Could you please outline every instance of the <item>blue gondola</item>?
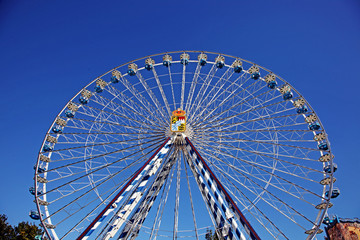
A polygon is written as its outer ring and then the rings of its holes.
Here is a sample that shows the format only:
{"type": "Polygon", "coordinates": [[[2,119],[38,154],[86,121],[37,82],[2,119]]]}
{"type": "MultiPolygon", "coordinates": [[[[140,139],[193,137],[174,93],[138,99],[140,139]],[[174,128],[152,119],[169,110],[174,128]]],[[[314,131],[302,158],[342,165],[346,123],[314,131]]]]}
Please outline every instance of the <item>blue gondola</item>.
{"type": "Polygon", "coordinates": [[[328,218],[330,217],[325,217],[323,221],[323,224],[328,225],[332,225],[336,223],[337,223],[337,218],[336,217],[332,219],[328,218]]]}
{"type": "Polygon", "coordinates": [[[225,65],[224,61],[218,61],[216,64],[216,66],[217,68],[222,69],[225,65]]]}
{"type": "MultiPolygon", "coordinates": [[[[340,194],[340,190],[337,188],[336,188],[332,190],[332,194],[331,194],[330,198],[337,198],[340,194]]],[[[329,197],[329,192],[328,190],[325,194],[326,197],[329,197]]]]}
{"type": "Polygon", "coordinates": [[[206,59],[200,59],[200,64],[201,66],[205,66],[207,63],[206,59]]]}
{"type": "Polygon", "coordinates": [[[66,117],[70,118],[74,118],[75,114],[74,112],[70,110],[66,110],[65,113],[66,117]]]}
{"type": "MultiPolygon", "coordinates": [[[[38,168],[37,172],[40,173],[44,173],[46,170],[44,168],[38,167],[38,168]]],[[[36,166],[34,166],[34,170],[36,170],[36,166]]]]}
{"type": "Polygon", "coordinates": [[[62,127],[60,126],[54,126],[52,129],[53,132],[56,133],[62,133],[62,127]]]}
{"type": "Polygon", "coordinates": [[[324,151],[328,150],[328,144],[325,142],[318,144],[318,149],[320,150],[324,150],[324,151]]]}
{"type": "Polygon", "coordinates": [[[119,81],[118,77],[116,76],[112,76],[111,78],[111,82],[114,83],[118,83],[119,81]]]}
{"type": "MultiPolygon", "coordinates": [[[[29,192],[33,195],[35,195],[35,188],[34,187],[30,187],[29,190],[29,192]]],[[[37,193],[39,195],[43,194],[42,193],[42,191],[38,190],[37,193]]]]}
{"type": "Polygon", "coordinates": [[[319,130],[320,128],[320,124],[318,122],[314,122],[314,123],[309,124],[309,129],[314,131],[315,130],[319,130]]]}
{"type": "Polygon", "coordinates": [[[242,72],[243,69],[242,66],[239,65],[234,67],[234,71],[235,73],[239,73],[242,72]]]}
{"type": "Polygon", "coordinates": [[[308,109],[307,108],[305,105],[304,106],[297,108],[296,112],[299,114],[301,114],[306,113],[308,109]]]}
{"type": "Polygon", "coordinates": [[[79,102],[84,105],[88,103],[89,101],[89,99],[82,96],[79,97],[79,102]]]}
{"type": "Polygon", "coordinates": [[[36,235],[34,239],[37,240],[43,240],[43,239],[42,235],[36,235]]]}
{"type": "Polygon", "coordinates": [[[335,223],[336,222],[336,218],[330,219],[329,217],[325,217],[323,221],[323,224],[327,225],[331,225],[335,223]]]}
{"type": "Polygon", "coordinates": [[[33,210],[32,211],[31,210],[29,214],[30,218],[31,218],[35,220],[39,220],[40,219],[40,215],[37,211],[33,210]]]}
{"type": "Polygon", "coordinates": [[[283,98],[284,100],[288,100],[292,98],[293,97],[293,93],[291,91],[283,94],[283,98]]]}
{"type": "Polygon", "coordinates": [[[129,68],[128,73],[130,76],[135,76],[136,75],[136,71],[134,69],[130,69],[129,68]]]}
{"type": "Polygon", "coordinates": [[[326,217],[324,218],[322,223],[326,225],[329,225],[330,223],[330,218],[328,217],[326,217]]]}
{"type": "Polygon", "coordinates": [[[43,146],[43,151],[46,152],[52,151],[53,149],[50,145],[46,144],[43,146]]]}
{"type": "Polygon", "coordinates": [[[145,69],[149,71],[152,70],[153,66],[152,64],[145,64],[145,69]]]}
{"type": "Polygon", "coordinates": [[[94,87],[95,92],[99,93],[103,92],[103,88],[102,90],[101,86],[97,85],[94,87]]]}
{"type": "Polygon", "coordinates": [[[251,74],[251,78],[255,80],[258,80],[260,77],[260,73],[259,72],[255,72],[251,74]]]}
{"type": "Polygon", "coordinates": [[[182,60],[181,58],[181,64],[182,64],[185,65],[183,64],[188,65],[189,61],[187,58],[183,58],[182,60]]]}
{"type": "MultiPolygon", "coordinates": [[[[324,172],[329,173],[331,173],[331,165],[328,165],[324,167],[324,172]]],[[[333,163],[333,172],[336,172],[337,170],[337,164],[335,163],[333,163]]]]}
{"type": "Polygon", "coordinates": [[[167,60],[165,60],[164,62],[163,60],[163,65],[167,67],[169,67],[171,65],[171,61],[167,60]]]}
{"type": "Polygon", "coordinates": [[[274,80],[272,81],[271,81],[266,85],[271,89],[272,89],[276,88],[277,84],[278,83],[274,80]]]}

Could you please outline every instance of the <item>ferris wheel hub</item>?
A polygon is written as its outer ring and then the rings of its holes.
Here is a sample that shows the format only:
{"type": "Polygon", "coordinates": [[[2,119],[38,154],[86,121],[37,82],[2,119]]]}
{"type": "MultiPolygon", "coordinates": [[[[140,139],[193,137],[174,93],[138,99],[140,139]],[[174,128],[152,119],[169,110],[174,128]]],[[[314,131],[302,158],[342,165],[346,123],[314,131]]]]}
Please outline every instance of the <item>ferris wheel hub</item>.
{"type": "Polygon", "coordinates": [[[186,130],[186,112],[183,110],[179,108],[178,109],[172,112],[172,114],[170,122],[170,131],[173,132],[178,133],[185,132],[186,130]]]}

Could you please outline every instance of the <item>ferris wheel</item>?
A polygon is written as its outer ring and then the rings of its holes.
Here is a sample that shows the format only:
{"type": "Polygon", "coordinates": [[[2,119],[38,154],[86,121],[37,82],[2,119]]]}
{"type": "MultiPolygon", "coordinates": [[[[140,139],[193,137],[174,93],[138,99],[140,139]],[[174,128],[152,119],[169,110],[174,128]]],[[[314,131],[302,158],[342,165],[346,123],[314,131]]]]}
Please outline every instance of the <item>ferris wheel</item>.
{"type": "Polygon", "coordinates": [[[330,200],[337,197],[341,191],[333,186],[336,168],[327,135],[317,115],[303,96],[287,82],[271,71],[249,61],[224,54],[199,51],[177,51],[143,57],[114,68],[90,82],[68,102],[53,121],[42,144],[35,167],[34,186],[29,189],[35,197],[37,209],[30,212],[31,218],[40,220],[48,239],[203,239],[210,229],[222,239],[313,239],[322,231],[320,227],[328,209],[333,205],[330,200]]]}

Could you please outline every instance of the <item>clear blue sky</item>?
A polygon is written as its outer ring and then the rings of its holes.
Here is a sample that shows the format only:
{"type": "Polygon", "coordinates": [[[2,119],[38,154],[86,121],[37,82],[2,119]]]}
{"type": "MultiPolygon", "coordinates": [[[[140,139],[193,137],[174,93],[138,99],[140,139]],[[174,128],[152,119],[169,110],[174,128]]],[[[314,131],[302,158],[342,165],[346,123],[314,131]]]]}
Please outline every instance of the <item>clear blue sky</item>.
{"type": "Polygon", "coordinates": [[[33,184],[33,167],[44,136],[55,116],[75,93],[91,80],[112,68],[136,58],[155,53],[176,50],[202,50],[220,52],[244,58],[272,70],[292,84],[308,101],[316,111],[327,131],[338,168],[336,175],[337,181],[335,185],[341,189],[341,196],[333,201],[335,205],[329,212],[344,217],[360,217],[359,150],[360,120],[359,101],[360,79],[357,73],[360,65],[360,0],[338,0],[298,1],[292,0],[254,1],[85,1],[1,0],[0,5],[0,77],[1,85],[0,144],[1,148],[0,189],[0,212],[8,215],[11,224],[21,221],[30,221],[28,211],[35,207],[27,188],[33,184]]]}

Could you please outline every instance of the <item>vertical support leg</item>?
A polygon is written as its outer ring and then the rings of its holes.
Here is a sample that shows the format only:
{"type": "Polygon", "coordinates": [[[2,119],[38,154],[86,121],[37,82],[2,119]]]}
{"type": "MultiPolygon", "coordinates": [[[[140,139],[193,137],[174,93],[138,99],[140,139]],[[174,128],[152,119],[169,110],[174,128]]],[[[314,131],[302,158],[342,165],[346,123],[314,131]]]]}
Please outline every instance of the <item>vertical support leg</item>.
{"type": "Polygon", "coordinates": [[[134,213],[120,234],[117,240],[123,240],[128,238],[130,234],[132,234],[132,238],[136,237],[141,229],[142,225],[146,218],[158,195],[170,173],[170,171],[176,160],[177,152],[176,150],[169,159],[163,166],[158,175],[149,189],[145,197],[138,208],[134,213]]]}
{"type": "Polygon", "coordinates": [[[195,178],[201,193],[208,206],[211,211],[212,216],[215,221],[217,227],[216,231],[219,231],[224,239],[234,240],[236,239],[229,224],[223,216],[223,215],[214,198],[210,193],[210,192],[204,181],[203,177],[201,176],[199,172],[194,165],[189,154],[185,151],[184,150],[184,154],[186,158],[186,160],[195,178]]]}
{"type": "MultiPolygon", "coordinates": [[[[235,203],[231,197],[227,192],[215,175],[211,170],[189,139],[187,137],[185,138],[187,145],[187,147],[191,155],[195,160],[196,165],[197,165],[208,183],[211,187],[211,189],[218,189],[223,197],[238,219],[252,240],[260,240],[260,238],[245,217],[235,203]]],[[[238,236],[242,234],[237,232],[238,236]]],[[[219,198],[219,196],[216,197],[219,198]]]]}

